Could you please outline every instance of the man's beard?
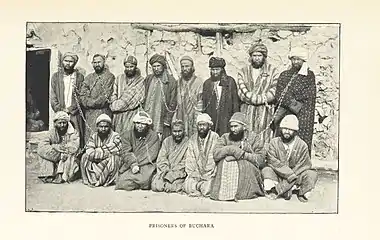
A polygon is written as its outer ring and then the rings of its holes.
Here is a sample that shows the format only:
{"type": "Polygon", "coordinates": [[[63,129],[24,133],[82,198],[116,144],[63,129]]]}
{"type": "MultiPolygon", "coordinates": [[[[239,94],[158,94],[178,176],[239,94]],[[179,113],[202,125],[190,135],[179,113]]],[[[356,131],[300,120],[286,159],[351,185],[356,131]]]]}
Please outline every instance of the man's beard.
{"type": "Polygon", "coordinates": [[[198,129],[198,136],[203,139],[207,137],[205,136],[207,136],[209,131],[211,130],[209,129],[208,129],[204,131],[199,131],[198,129]]]}
{"type": "Polygon", "coordinates": [[[134,77],[136,74],[136,69],[132,70],[126,70],[124,71],[126,76],[130,78],[134,77]]]}
{"type": "Polygon", "coordinates": [[[68,129],[68,124],[66,127],[60,128],[56,127],[57,132],[59,136],[64,136],[66,133],[68,129]]]}
{"type": "Polygon", "coordinates": [[[94,69],[97,74],[102,73],[104,71],[104,67],[95,67],[94,69]]]}
{"type": "Polygon", "coordinates": [[[292,141],[295,137],[294,133],[293,135],[292,135],[288,138],[285,137],[283,133],[281,133],[280,136],[282,140],[284,143],[288,143],[292,141]]]}
{"type": "Polygon", "coordinates": [[[188,80],[192,77],[195,70],[193,67],[191,70],[187,71],[181,71],[181,74],[182,78],[188,80]]]}
{"type": "Polygon", "coordinates": [[[108,132],[98,132],[98,136],[102,139],[104,139],[110,134],[110,130],[106,131],[108,132]]]}
{"type": "Polygon", "coordinates": [[[161,77],[163,74],[164,70],[160,71],[153,71],[154,76],[159,77],[161,77]]]}
{"type": "Polygon", "coordinates": [[[137,139],[138,138],[142,138],[146,136],[148,132],[149,128],[150,127],[146,127],[142,132],[137,131],[136,127],[135,129],[134,127],[134,133],[137,139]]]}
{"type": "Polygon", "coordinates": [[[230,132],[229,135],[230,140],[235,141],[241,141],[243,139],[244,135],[244,131],[242,131],[236,134],[232,134],[234,133],[230,132]]]}
{"type": "Polygon", "coordinates": [[[210,77],[211,81],[215,82],[221,80],[222,74],[221,74],[217,76],[216,76],[212,74],[211,75],[210,77]]]}
{"type": "Polygon", "coordinates": [[[180,137],[177,138],[173,136],[173,138],[176,144],[177,142],[177,144],[181,143],[184,137],[183,135],[179,138],[180,137]]]}
{"type": "Polygon", "coordinates": [[[302,65],[303,64],[299,65],[292,65],[291,69],[294,71],[299,71],[301,69],[302,65]]]}
{"type": "Polygon", "coordinates": [[[251,64],[253,68],[258,69],[259,69],[264,65],[265,61],[264,60],[260,62],[258,62],[251,60],[251,64]]]}
{"type": "Polygon", "coordinates": [[[70,66],[65,67],[64,65],[63,69],[66,74],[70,74],[74,72],[74,67],[68,67],[70,66]]]}

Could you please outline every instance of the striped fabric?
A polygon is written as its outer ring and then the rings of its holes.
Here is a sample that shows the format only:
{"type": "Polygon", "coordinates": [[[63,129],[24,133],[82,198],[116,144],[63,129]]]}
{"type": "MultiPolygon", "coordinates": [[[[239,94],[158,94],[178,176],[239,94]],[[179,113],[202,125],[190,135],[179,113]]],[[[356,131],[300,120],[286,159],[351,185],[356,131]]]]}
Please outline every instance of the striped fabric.
{"type": "Polygon", "coordinates": [[[235,160],[230,162],[224,161],[222,170],[221,183],[219,194],[219,200],[225,201],[226,200],[234,200],[236,193],[237,193],[239,176],[239,169],[238,164],[235,160]]]}

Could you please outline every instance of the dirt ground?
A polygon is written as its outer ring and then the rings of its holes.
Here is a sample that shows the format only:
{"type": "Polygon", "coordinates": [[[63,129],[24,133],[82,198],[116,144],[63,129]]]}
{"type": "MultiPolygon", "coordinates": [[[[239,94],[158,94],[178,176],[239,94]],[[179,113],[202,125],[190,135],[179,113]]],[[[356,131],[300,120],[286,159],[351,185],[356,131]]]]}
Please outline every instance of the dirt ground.
{"type": "Polygon", "coordinates": [[[57,185],[53,184],[44,184],[37,178],[39,169],[39,163],[34,154],[27,154],[26,163],[26,211],[68,211],[101,212],[172,212],[223,213],[337,213],[337,177],[336,173],[326,172],[319,172],[319,179],[317,185],[312,194],[308,203],[300,203],[295,195],[288,201],[281,199],[275,201],[264,198],[234,202],[219,202],[204,198],[191,198],[185,195],[179,194],[156,193],[151,191],[115,191],[113,186],[96,188],[90,188],[82,184],[81,180],[68,184],[57,185]]]}

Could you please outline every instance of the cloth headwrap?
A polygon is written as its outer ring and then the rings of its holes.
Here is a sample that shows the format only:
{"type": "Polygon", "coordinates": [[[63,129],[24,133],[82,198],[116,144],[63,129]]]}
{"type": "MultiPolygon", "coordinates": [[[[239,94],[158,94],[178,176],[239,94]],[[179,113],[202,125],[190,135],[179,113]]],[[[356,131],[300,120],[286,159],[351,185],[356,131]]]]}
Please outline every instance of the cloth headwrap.
{"type": "Polygon", "coordinates": [[[145,124],[150,125],[152,124],[152,120],[148,113],[147,113],[144,111],[140,111],[133,117],[132,121],[135,123],[141,123],[145,124]]]}
{"type": "Polygon", "coordinates": [[[136,58],[134,56],[130,55],[128,56],[124,59],[124,64],[126,63],[130,63],[136,66],[137,66],[137,62],[138,63],[136,58]]]}
{"type": "Polygon", "coordinates": [[[268,49],[267,48],[264,44],[260,43],[259,43],[252,45],[249,49],[248,53],[250,54],[248,55],[252,55],[252,53],[257,52],[259,52],[263,54],[265,58],[266,56],[267,58],[268,53],[268,49]]]}
{"type": "Polygon", "coordinates": [[[213,125],[213,123],[211,117],[206,113],[203,113],[199,114],[196,120],[197,125],[200,122],[205,122],[211,124],[209,125],[213,125]]]}
{"type": "Polygon", "coordinates": [[[184,56],[180,59],[180,63],[181,62],[185,60],[187,60],[193,63],[194,65],[194,63],[193,59],[189,56],[186,55],[184,56]]]}
{"type": "Polygon", "coordinates": [[[303,60],[304,61],[302,66],[298,73],[299,74],[306,76],[307,76],[308,72],[308,67],[307,63],[308,57],[308,53],[307,49],[300,47],[295,47],[293,48],[292,48],[289,54],[288,58],[290,59],[293,57],[297,57],[303,60]]]}
{"type": "Polygon", "coordinates": [[[59,111],[55,113],[53,120],[54,122],[58,120],[64,120],[68,122],[69,122],[70,118],[68,114],[67,113],[62,111],[59,111]]]}
{"type": "Polygon", "coordinates": [[[106,114],[102,114],[98,116],[96,120],[96,124],[97,126],[100,122],[104,121],[107,122],[111,124],[112,122],[110,117],[106,114]]]}
{"type": "Polygon", "coordinates": [[[229,122],[234,122],[244,125],[244,126],[247,125],[246,119],[246,115],[244,113],[240,112],[235,112],[231,118],[229,122]]]}
{"type": "Polygon", "coordinates": [[[285,128],[297,131],[299,130],[299,122],[296,116],[294,115],[286,115],[282,120],[280,124],[280,128],[285,128]]]}
{"type": "Polygon", "coordinates": [[[96,54],[93,56],[93,60],[95,57],[101,57],[103,60],[104,62],[106,59],[105,55],[101,54],[96,54]]]}
{"type": "Polygon", "coordinates": [[[220,67],[224,68],[226,65],[226,63],[224,59],[223,58],[215,57],[211,57],[209,61],[209,67],[212,68],[216,67],[220,67]]]}
{"type": "Polygon", "coordinates": [[[165,67],[166,67],[166,61],[165,56],[157,54],[155,54],[150,58],[149,62],[151,66],[152,65],[157,62],[161,64],[165,67]]]}
{"type": "Polygon", "coordinates": [[[75,64],[77,63],[79,59],[78,55],[77,55],[74,53],[70,52],[66,52],[63,56],[62,60],[63,60],[67,57],[70,57],[74,59],[75,64]]]}

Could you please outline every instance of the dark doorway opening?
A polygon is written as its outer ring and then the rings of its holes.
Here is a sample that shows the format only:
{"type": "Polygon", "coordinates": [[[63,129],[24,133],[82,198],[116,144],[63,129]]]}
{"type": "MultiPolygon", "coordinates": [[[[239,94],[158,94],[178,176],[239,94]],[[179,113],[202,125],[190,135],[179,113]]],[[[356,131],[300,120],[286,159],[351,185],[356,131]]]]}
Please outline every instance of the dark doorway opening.
{"type": "Polygon", "coordinates": [[[30,111],[36,111],[37,108],[40,114],[36,120],[42,120],[44,124],[43,129],[33,130],[38,131],[47,130],[49,123],[49,90],[50,86],[49,82],[50,76],[50,65],[51,49],[44,49],[42,50],[32,50],[26,52],[26,100],[27,114],[28,112],[28,107],[30,110],[31,103],[33,103],[33,109],[35,109],[30,111]]]}

